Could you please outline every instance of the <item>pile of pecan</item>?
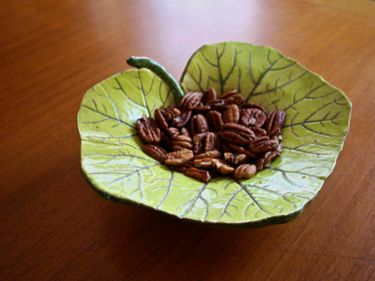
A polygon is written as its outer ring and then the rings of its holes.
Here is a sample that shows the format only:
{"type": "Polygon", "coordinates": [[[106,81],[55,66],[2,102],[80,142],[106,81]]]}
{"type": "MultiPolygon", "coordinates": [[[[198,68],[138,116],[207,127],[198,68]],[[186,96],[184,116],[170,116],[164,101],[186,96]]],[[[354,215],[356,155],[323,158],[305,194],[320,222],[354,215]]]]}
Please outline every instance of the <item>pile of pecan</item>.
{"type": "Polygon", "coordinates": [[[136,123],[138,131],[143,140],[148,143],[143,147],[143,151],[154,158],[180,172],[208,183],[213,177],[221,174],[230,175],[237,179],[244,178],[250,178],[269,165],[272,160],[280,155],[282,150],[281,137],[281,130],[285,121],[285,112],[280,110],[267,113],[262,106],[251,103],[246,103],[243,97],[235,90],[230,90],[217,97],[215,90],[211,88],[202,92],[189,92],[182,99],[177,106],[171,106],[155,110],[155,118],[143,116],[136,123]]]}

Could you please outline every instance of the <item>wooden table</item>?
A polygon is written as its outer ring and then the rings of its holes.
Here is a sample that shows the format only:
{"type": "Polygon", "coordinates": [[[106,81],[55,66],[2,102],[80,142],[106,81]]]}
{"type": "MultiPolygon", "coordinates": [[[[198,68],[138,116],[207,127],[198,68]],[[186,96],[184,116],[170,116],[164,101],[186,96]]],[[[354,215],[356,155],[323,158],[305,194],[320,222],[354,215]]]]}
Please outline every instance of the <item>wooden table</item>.
{"type": "Polygon", "coordinates": [[[362,0],[344,7],[322,6],[323,1],[239,1],[235,4],[223,1],[149,1],[74,1],[3,1],[0,10],[0,77],[1,81],[0,120],[0,152],[1,162],[0,185],[0,280],[77,280],[84,279],[107,280],[338,280],[375,280],[375,113],[375,22],[370,9],[375,9],[375,2],[362,0]],[[175,77],[179,77],[190,55],[203,44],[230,40],[248,42],[258,45],[269,45],[294,58],[344,91],[353,104],[350,131],[334,171],[311,206],[298,219],[286,224],[246,230],[214,228],[184,223],[147,210],[114,203],[104,200],[91,190],[80,173],[80,142],[77,130],[76,117],[83,95],[88,88],[106,78],[127,68],[126,59],[132,55],[146,55],[163,64],[175,77]],[[367,6],[363,10],[356,8],[361,3],[367,6]]]}

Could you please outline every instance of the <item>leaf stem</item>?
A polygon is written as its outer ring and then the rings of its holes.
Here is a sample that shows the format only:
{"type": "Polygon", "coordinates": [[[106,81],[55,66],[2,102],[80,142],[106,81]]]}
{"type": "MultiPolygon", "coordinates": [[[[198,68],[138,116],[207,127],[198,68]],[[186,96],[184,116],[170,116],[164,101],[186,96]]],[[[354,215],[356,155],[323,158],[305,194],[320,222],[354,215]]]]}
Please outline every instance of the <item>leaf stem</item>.
{"type": "Polygon", "coordinates": [[[127,61],[127,63],[131,66],[139,68],[146,68],[150,70],[160,77],[169,87],[171,90],[174,96],[175,102],[177,105],[184,95],[184,91],[182,89],[180,85],[166,69],[158,63],[149,58],[145,57],[130,57],[127,61]]]}

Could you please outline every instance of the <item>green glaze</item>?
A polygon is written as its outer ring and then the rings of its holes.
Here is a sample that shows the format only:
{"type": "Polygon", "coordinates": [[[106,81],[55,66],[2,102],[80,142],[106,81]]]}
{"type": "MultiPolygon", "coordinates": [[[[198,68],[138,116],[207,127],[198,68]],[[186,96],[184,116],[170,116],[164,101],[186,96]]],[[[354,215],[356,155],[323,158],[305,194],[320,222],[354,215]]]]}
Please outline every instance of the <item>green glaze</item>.
{"type": "Polygon", "coordinates": [[[348,130],[351,110],[351,103],[340,90],[330,85],[319,76],[307,70],[293,60],[268,47],[259,47],[244,43],[228,42],[203,46],[190,59],[181,79],[187,91],[214,87],[219,93],[236,87],[248,101],[262,104],[267,110],[284,109],[287,115],[283,136],[284,150],[280,157],[274,160],[269,168],[258,173],[252,179],[235,181],[229,177],[224,176],[216,178],[207,184],[170,170],[142,152],[143,143],[135,128],[135,122],[143,113],[151,116],[156,108],[174,103],[171,92],[163,81],[148,69],[130,70],[115,75],[90,89],[84,96],[78,116],[78,123],[82,144],[81,150],[82,170],[87,180],[96,191],[105,198],[119,202],[147,207],[181,219],[220,226],[235,227],[257,227],[270,224],[287,222],[299,216],[303,210],[316,196],[322,185],[332,171],[348,130]]]}
{"type": "Polygon", "coordinates": [[[181,100],[184,94],[184,91],[183,91],[181,86],[180,85],[174,78],[171,74],[169,74],[165,68],[156,62],[146,57],[132,57],[127,60],[127,63],[131,66],[139,68],[144,68],[149,69],[163,80],[168,86],[171,90],[173,94],[175,101],[176,105],[181,100]]]}

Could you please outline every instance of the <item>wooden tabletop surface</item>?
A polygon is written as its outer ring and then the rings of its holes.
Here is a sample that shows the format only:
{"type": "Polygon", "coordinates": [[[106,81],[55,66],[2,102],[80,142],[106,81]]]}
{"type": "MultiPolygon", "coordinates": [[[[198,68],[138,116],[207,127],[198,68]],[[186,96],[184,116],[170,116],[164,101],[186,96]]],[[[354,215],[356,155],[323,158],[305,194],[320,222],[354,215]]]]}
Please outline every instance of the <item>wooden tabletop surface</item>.
{"type": "Polygon", "coordinates": [[[155,1],[96,1],[46,1],[2,1],[0,12],[0,164],[0,280],[79,280],[83,279],[112,280],[375,280],[375,48],[375,1],[341,1],[344,6],[324,6],[322,1],[307,0],[299,1],[256,0],[252,1],[155,1]],[[76,120],[81,100],[86,90],[106,78],[127,68],[126,59],[133,55],[149,56],[162,64],[178,79],[190,55],[203,44],[232,40],[271,46],[298,61],[344,91],[353,104],[350,131],[334,171],[315,200],[298,219],[285,224],[245,230],[215,228],[185,223],[148,210],[119,204],[104,200],[91,190],[80,173],[80,144],[76,120]]]}

